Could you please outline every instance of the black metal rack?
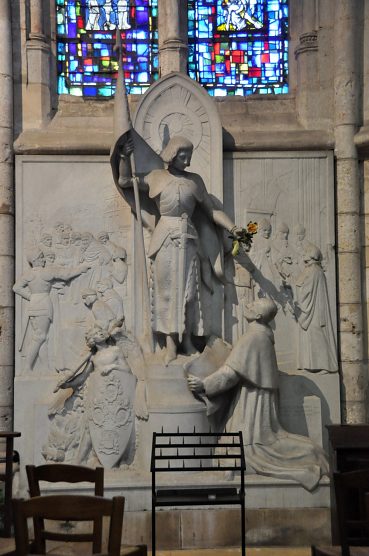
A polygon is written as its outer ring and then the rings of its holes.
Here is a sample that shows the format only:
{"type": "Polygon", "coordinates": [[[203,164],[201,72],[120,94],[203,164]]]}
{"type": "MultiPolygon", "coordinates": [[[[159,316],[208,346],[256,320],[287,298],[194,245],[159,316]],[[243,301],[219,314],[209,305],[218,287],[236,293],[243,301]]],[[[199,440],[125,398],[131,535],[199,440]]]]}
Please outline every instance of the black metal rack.
{"type": "Polygon", "coordinates": [[[156,507],[181,506],[241,505],[241,538],[242,556],[246,555],[245,538],[245,486],[244,481],[245,463],[242,432],[233,433],[229,432],[219,433],[182,432],[166,433],[153,433],[153,438],[151,460],[152,486],[152,556],[156,554],[156,507]],[[204,472],[225,471],[236,472],[240,474],[240,483],[238,487],[234,486],[181,488],[157,487],[155,474],[165,472],[190,472],[204,472]]]}

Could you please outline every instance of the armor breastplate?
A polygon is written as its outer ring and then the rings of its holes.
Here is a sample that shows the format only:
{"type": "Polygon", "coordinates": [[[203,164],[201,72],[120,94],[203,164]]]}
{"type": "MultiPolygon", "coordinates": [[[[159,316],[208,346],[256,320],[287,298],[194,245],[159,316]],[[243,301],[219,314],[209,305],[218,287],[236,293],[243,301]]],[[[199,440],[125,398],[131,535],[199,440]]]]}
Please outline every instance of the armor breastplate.
{"type": "Polygon", "coordinates": [[[196,204],[196,199],[192,190],[193,182],[190,180],[183,178],[175,178],[168,183],[163,190],[158,198],[157,202],[159,211],[162,216],[180,216],[184,213],[191,217],[196,204]]]}

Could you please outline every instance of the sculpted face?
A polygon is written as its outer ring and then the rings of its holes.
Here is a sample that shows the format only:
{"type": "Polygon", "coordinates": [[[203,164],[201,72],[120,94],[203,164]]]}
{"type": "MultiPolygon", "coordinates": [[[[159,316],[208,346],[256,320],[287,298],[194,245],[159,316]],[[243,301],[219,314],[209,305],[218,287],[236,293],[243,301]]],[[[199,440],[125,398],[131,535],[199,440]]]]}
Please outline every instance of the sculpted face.
{"type": "Polygon", "coordinates": [[[270,237],[271,233],[271,227],[265,227],[262,231],[263,237],[267,239],[270,237]]]}
{"type": "Polygon", "coordinates": [[[108,234],[101,232],[97,237],[98,241],[103,244],[106,244],[108,242],[109,238],[108,234]]]}
{"type": "Polygon", "coordinates": [[[97,299],[97,298],[96,294],[89,294],[83,296],[83,300],[84,304],[88,307],[92,306],[97,299]]]}
{"type": "Polygon", "coordinates": [[[99,293],[103,293],[108,289],[108,285],[101,281],[98,281],[96,285],[96,288],[99,293]]]}
{"type": "Polygon", "coordinates": [[[255,303],[251,303],[249,304],[245,304],[244,307],[244,315],[248,322],[251,322],[257,319],[258,313],[257,308],[255,303]]]}
{"type": "Polygon", "coordinates": [[[68,233],[63,233],[62,236],[61,241],[62,245],[66,246],[70,245],[70,234],[68,233]]]}
{"type": "Polygon", "coordinates": [[[96,330],[95,335],[94,333],[93,339],[96,344],[99,344],[105,342],[108,336],[106,332],[102,329],[98,330],[96,330]]]}
{"type": "Polygon", "coordinates": [[[179,150],[176,156],[173,160],[171,165],[177,169],[182,171],[187,167],[190,165],[192,156],[192,149],[184,149],[184,148],[179,150]]]}
{"type": "Polygon", "coordinates": [[[52,236],[50,235],[44,235],[43,237],[42,235],[41,242],[47,247],[51,247],[52,245],[52,236]]]}
{"type": "Polygon", "coordinates": [[[40,254],[37,258],[33,260],[33,262],[32,266],[35,267],[44,267],[46,263],[46,261],[43,253],[40,253],[40,254]]]}
{"type": "Polygon", "coordinates": [[[50,253],[45,254],[45,262],[48,264],[53,264],[55,261],[55,257],[56,259],[55,253],[50,252],[50,253]]]}
{"type": "Polygon", "coordinates": [[[72,244],[77,246],[81,245],[81,235],[77,233],[72,233],[71,238],[71,242],[72,244]]]}
{"type": "Polygon", "coordinates": [[[92,241],[92,236],[86,234],[81,236],[81,245],[83,249],[85,249],[89,246],[92,241]]]}
{"type": "Polygon", "coordinates": [[[258,321],[264,323],[268,323],[273,319],[277,312],[277,307],[274,302],[266,298],[262,298],[253,302],[249,304],[245,304],[243,309],[244,311],[244,315],[248,322],[258,321]]]}
{"type": "Polygon", "coordinates": [[[279,238],[283,240],[287,240],[288,238],[288,231],[282,230],[280,230],[278,236],[279,234],[279,238]]]}

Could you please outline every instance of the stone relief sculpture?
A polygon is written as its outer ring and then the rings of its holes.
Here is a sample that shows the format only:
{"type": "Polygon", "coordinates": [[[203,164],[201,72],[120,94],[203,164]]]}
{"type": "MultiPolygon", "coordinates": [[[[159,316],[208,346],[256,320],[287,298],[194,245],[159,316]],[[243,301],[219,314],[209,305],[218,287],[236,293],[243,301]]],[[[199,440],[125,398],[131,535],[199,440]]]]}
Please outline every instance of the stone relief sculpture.
{"type": "Polygon", "coordinates": [[[124,463],[128,464],[132,462],[135,450],[135,393],[137,378],[132,372],[114,333],[95,323],[86,335],[86,343],[90,350],[90,354],[75,372],[60,381],[54,391],[71,389],[73,394],[55,401],[49,411],[52,422],[48,443],[44,447],[44,456],[46,460],[56,461],[72,461],[76,463],[87,463],[94,457],[107,468],[112,468],[124,463]]]}
{"type": "MultiPolygon", "coordinates": [[[[180,343],[186,354],[194,353],[193,336],[204,336],[206,324],[204,320],[205,310],[202,300],[202,288],[206,287],[211,294],[213,290],[211,281],[218,271],[216,268],[217,261],[211,261],[207,252],[211,247],[201,242],[201,227],[197,224],[199,219],[206,219],[209,227],[213,227],[213,240],[217,245],[219,257],[222,249],[222,240],[217,234],[216,226],[237,234],[240,230],[223,211],[214,205],[200,176],[185,170],[190,164],[193,148],[192,143],[184,137],[176,136],[169,140],[161,155],[167,169],[153,170],[140,181],[140,188],[152,202],[152,210],[156,217],[148,252],[150,263],[150,291],[152,328],[157,340],[163,337],[166,348],[165,363],[175,360],[180,343]]],[[[120,147],[119,171],[114,172],[119,176],[117,184],[124,192],[134,186],[129,158],[133,150],[132,140],[127,140],[120,147]]]]}
{"type": "Polygon", "coordinates": [[[272,227],[269,220],[262,219],[259,224],[259,233],[250,253],[253,266],[250,270],[254,285],[254,298],[266,297],[273,300],[282,310],[278,312],[274,325],[279,348],[296,335],[298,347],[295,356],[295,368],[314,372],[321,371],[336,372],[338,368],[335,336],[333,328],[325,274],[322,265],[322,255],[319,249],[306,238],[306,228],[298,223],[294,228],[294,243],[289,243],[289,226],[285,223],[279,223],[275,239],[271,237],[272,227]]]}
{"type": "Polygon", "coordinates": [[[273,262],[280,276],[282,284],[289,284],[295,269],[295,254],[289,243],[289,226],[283,222],[278,225],[276,237],[272,242],[271,247],[271,254],[273,262]]]}
{"type": "Polygon", "coordinates": [[[189,373],[188,380],[189,389],[195,394],[207,398],[208,413],[215,411],[225,411],[228,431],[242,430],[244,439],[245,457],[249,471],[268,476],[295,480],[308,490],[313,490],[318,484],[321,476],[328,473],[328,463],[321,448],[313,443],[309,438],[289,433],[280,426],[278,414],[278,371],[273,332],[269,325],[277,312],[277,307],[273,301],[268,299],[260,299],[244,307],[244,315],[249,324],[247,332],[241,336],[222,366],[203,380],[189,373]]]}
{"type": "Polygon", "coordinates": [[[91,267],[87,264],[81,264],[74,268],[68,269],[56,266],[45,266],[46,262],[42,251],[34,251],[28,254],[28,261],[31,268],[22,276],[17,281],[13,288],[14,292],[29,302],[26,312],[26,324],[19,349],[22,350],[25,343],[26,345],[27,357],[26,368],[32,370],[36,360],[40,353],[41,348],[45,345],[50,327],[53,320],[53,306],[50,298],[50,294],[53,284],[59,280],[67,282],[87,271],[91,267]]]}
{"type": "Polygon", "coordinates": [[[125,319],[124,314],[123,301],[120,295],[116,291],[113,286],[113,282],[111,278],[106,278],[96,283],[96,289],[99,297],[101,301],[105,303],[110,308],[118,322],[124,322],[125,319]]]}
{"type": "MultiPolygon", "coordinates": [[[[45,266],[53,275],[49,291],[48,320],[41,343],[33,349],[38,354],[44,343],[49,353],[49,368],[60,372],[56,399],[49,408],[49,436],[42,450],[45,460],[97,464],[110,468],[133,464],[139,432],[145,440],[161,425],[193,430],[193,421],[205,428],[209,426],[204,407],[186,388],[185,367],[191,372],[188,382],[192,391],[205,399],[208,410],[220,414],[219,431],[225,419],[228,429],[244,431],[250,471],[274,477],[293,479],[312,490],[326,470],[324,454],[307,438],[290,434],[281,427],[277,406],[278,376],[272,327],[291,345],[290,330],[273,321],[276,311],[275,302],[294,331],[306,335],[298,341],[314,344],[313,323],[319,320],[319,305],[305,302],[315,279],[321,290],[325,279],[315,270],[312,280],[300,274],[297,253],[301,247],[288,241],[289,227],[267,207],[263,213],[271,215],[278,235],[272,238],[272,223],[266,219],[259,222],[259,231],[250,255],[241,252],[234,268],[230,252],[227,259],[239,301],[238,323],[229,310],[241,338],[234,348],[221,339],[223,315],[218,311],[217,333],[212,336],[214,323],[208,306],[223,303],[223,241],[230,232],[237,237],[242,232],[220,206],[222,185],[212,188],[214,175],[209,171],[188,171],[195,156],[206,167],[215,166],[220,156],[214,156],[210,130],[210,111],[206,114],[193,84],[187,90],[185,78],[177,77],[176,88],[164,90],[158,111],[150,105],[147,111],[141,141],[147,141],[147,152],[154,155],[147,167],[138,169],[130,154],[139,147],[136,138],[134,150],[130,139],[131,129],[115,136],[111,159],[115,183],[137,216],[140,212],[138,199],[141,203],[146,245],[142,255],[148,260],[148,273],[137,264],[137,222],[132,227],[132,267],[136,265],[133,277],[133,322],[139,310],[141,284],[148,277],[150,309],[149,319],[155,338],[157,353],[148,355],[128,330],[131,324],[129,300],[122,298],[122,286],[128,277],[127,253],[112,234],[107,210],[93,231],[86,231],[76,216],[72,228],[67,222],[57,222],[52,232],[35,239],[48,249],[45,266]],[[62,279],[57,272],[61,267],[65,273],[79,267],[87,269],[72,279],[62,279]],[[194,378],[197,350],[202,351],[196,365],[213,373],[205,378],[194,378]],[[248,323],[240,314],[245,303],[248,323]]],[[[28,354],[29,340],[24,343],[24,352],[28,354]]],[[[124,205],[124,219],[130,210],[124,205]]],[[[49,219],[45,218],[45,229],[49,229],[49,219]]],[[[142,453],[146,457],[148,448],[143,446],[142,453]]]]}
{"type": "Polygon", "coordinates": [[[336,345],[329,304],[326,278],[321,265],[322,255],[320,249],[309,243],[305,248],[303,254],[305,269],[296,279],[295,288],[296,293],[295,314],[299,326],[298,363],[298,368],[315,372],[321,370],[328,372],[336,372],[338,368],[336,345]]]}
{"type": "Polygon", "coordinates": [[[125,280],[127,276],[128,266],[127,268],[126,258],[127,254],[125,249],[122,247],[117,245],[110,240],[108,232],[102,231],[97,234],[97,240],[103,245],[107,248],[111,255],[112,261],[112,268],[111,273],[115,279],[121,285],[125,280]]]}
{"type": "Polygon", "coordinates": [[[278,273],[273,260],[272,259],[272,240],[271,236],[272,232],[272,226],[270,220],[263,218],[258,225],[258,234],[250,252],[250,256],[255,266],[254,273],[254,279],[255,289],[254,294],[256,298],[266,296],[272,299],[278,298],[278,292],[277,285],[279,281],[278,278],[278,273]]]}
{"type": "Polygon", "coordinates": [[[101,327],[109,331],[113,330],[117,326],[121,325],[123,321],[118,321],[115,314],[111,309],[108,304],[98,297],[97,291],[90,289],[84,289],[81,293],[82,298],[83,302],[87,308],[91,311],[92,318],[90,320],[91,323],[96,321],[101,327]]]}
{"type": "Polygon", "coordinates": [[[304,253],[307,248],[313,244],[306,239],[306,229],[302,224],[297,224],[294,229],[294,237],[295,241],[293,246],[296,253],[296,258],[298,265],[299,270],[302,271],[304,268],[304,253]]]}
{"type": "Polygon", "coordinates": [[[83,281],[86,288],[95,288],[98,281],[110,274],[110,268],[109,263],[111,263],[112,258],[110,253],[106,247],[95,239],[92,233],[88,232],[84,232],[81,236],[81,241],[80,262],[87,262],[91,265],[91,269],[83,281]]]}
{"type": "Polygon", "coordinates": [[[72,369],[80,358],[83,349],[85,332],[95,317],[88,314],[95,312],[104,323],[108,321],[123,323],[124,319],[123,300],[119,288],[127,278],[126,250],[112,242],[108,232],[100,233],[97,240],[90,231],[82,233],[72,229],[71,225],[58,221],[52,233],[41,231],[39,237],[35,239],[36,248],[30,249],[29,263],[32,268],[19,278],[14,286],[14,292],[27,301],[24,324],[19,348],[25,361],[25,371],[33,369],[44,372],[54,370],[60,372],[72,369]],[[94,299],[90,304],[91,297],[81,295],[87,288],[94,299]]]}
{"type": "Polygon", "coordinates": [[[38,248],[43,252],[45,256],[51,251],[52,251],[52,234],[47,232],[43,232],[41,235],[38,248]]]}

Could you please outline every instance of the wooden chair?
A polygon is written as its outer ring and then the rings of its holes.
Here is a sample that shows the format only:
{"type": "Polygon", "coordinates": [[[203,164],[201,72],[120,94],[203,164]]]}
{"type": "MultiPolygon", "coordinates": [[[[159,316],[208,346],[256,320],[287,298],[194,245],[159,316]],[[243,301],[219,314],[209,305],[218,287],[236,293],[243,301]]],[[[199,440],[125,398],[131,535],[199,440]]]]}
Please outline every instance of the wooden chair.
{"type": "MultiPolygon", "coordinates": [[[[97,537],[101,533],[95,529],[95,524],[102,521],[104,516],[110,517],[110,521],[107,556],[120,556],[120,545],[122,533],[124,502],[124,497],[115,497],[111,500],[100,497],[79,495],[52,495],[35,497],[28,500],[18,499],[13,499],[13,509],[16,545],[16,556],[25,556],[30,555],[27,519],[32,518],[34,522],[44,520],[93,522],[94,528],[91,554],[94,553],[94,548],[98,543],[97,537]]],[[[35,537],[32,554],[46,554],[46,545],[44,531],[34,530],[35,537]]],[[[86,535],[82,533],[75,533],[70,535],[73,542],[86,542],[86,535]]],[[[63,534],[63,542],[69,542],[64,534],[63,534]]],[[[76,554],[82,554],[79,550],[76,554]]]]}
{"type": "MultiPolygon", "coordinates": [[[[60,482],[73,483],[88,482],[94,484],[94,492],[95,496],[104,497],[104,471],[103,467],[91,468],[83,466],[64,464],[46,464],[41,466],[27,465],[26,470],[28,481],[29,491],[31,498],[41,496],[40,485],[40,481],[44,481],[54,483],[60,482]]],[[[38,517],[34,519],[34,525],[35,535],[40,536],[42,530],[44,540],[72,541],[72,533],[67,533],[61,532],[57,533],[45,530],[43,519],[38,517]]],[[[94,532],[89,534],[85,534],[85,542],[93,542],[93,549],[94,553],[101,552],[102,540],[102,519],[100,516],[94,524],[94,532]]]]}
{"type": "Polygon", "coordinates": [[[4,517],[3,524],[3,528],[0,532],[0,537],[11,537],[12,514],[11,516],[12,508],[11,502],[12,496],[13,470],[13,464],[19,461],[19,457],[17,452],[14,452],[14,438],[22,436],[20,432],[2,432],[0,434],[0,439],[6,439],[5,455],[0,455],[0,481],[4,481],[4,502],[0,506],[0,510],[3,510],[4,517]]]}
{"type": "Polygon", "coordinates": [[[312,546],[312,556],[369,556],[369,469],[365,469],[341,473],[333,473],[334,488],[336,500],[337,514],[340,538],[340,546],[312,546]]]}
{"type": "MultiPolygon", "coordinates": [[[[40,481],[53,482],[51,483],[64,482],[70,483],[89,482],[95,484],[94,488],[95,496],[104,496],[104,467],[98,467],[95,469],[77,465],[61,464],[47,464],[39,466],[27,465],[26,468],[30,497],[41,496],[40,481]]],[[[147,556],[147,545],[135,545],[137,546],[122,545],[121,548],[120,556],[147,556]]],[[[58,539],[55,538],[55,533],[45,531],[42,519],[37,518],[34,523],[35,530],[44,530],[44,538],[50,540],[64,540],[60,537],[69,535],[69,533],[58,533],[58,539]]],[[[94,552],[100,552],[102,544],[102,518],[94,526],[95,535],[94,539],[94,552]]]]}

